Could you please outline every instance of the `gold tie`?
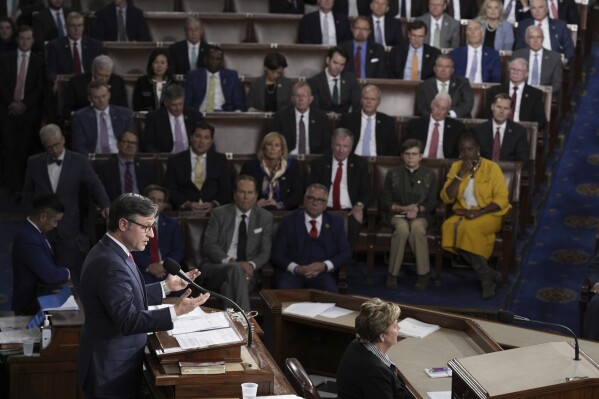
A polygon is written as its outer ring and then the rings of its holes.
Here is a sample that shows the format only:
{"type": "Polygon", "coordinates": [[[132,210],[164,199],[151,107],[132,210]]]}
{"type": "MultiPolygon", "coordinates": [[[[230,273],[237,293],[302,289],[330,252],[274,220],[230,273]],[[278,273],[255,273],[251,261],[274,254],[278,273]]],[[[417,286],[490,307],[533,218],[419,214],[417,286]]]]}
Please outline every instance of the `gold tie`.
{"type": "Polygon", "coordinates": [[[215,104],[215,75],[211,73],[208,86],[208,94],[207,92],[208,97],[207,101],[206,112],[214,112],[215,104]]]}
{"type": "Polygon", "coordinates": [[[419,81],[418,72],[419,63],[418,56],[416,49],[413,53],[413,56],[411,70],[411,80],[414,81],[419,81]]]}
{"type": "Polygon", "coordinates": [[[194,183],[198,189],[199,190],[201,190],[203,183],[203,168],[202,157],[200,156],[196,156],[196,165],[194,171],[194,183]]]}

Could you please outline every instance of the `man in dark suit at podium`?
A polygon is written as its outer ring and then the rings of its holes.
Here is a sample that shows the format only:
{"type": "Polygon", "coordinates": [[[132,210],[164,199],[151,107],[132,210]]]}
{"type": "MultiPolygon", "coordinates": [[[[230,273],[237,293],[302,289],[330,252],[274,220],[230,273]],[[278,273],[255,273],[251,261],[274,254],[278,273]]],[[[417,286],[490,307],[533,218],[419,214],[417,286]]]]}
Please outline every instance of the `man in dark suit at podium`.
{"type": "MultiPolygon", "coordinates": [[[[86,315],[80,338],[77,371],[78,386],[87,398],[137,398],[141,392],[144,350],[149,332],[171,330],[176,317],[189,313],[208,299],[209,294],[203,294],[195,298],[189,297],[191,290],[186,290],[177,300],[174,306],[149,311],[147,306],[161,304],[163,297],[171,292],[186,288],[188,284],[179,277],[169,275],[165,281],[145,286],[132,256],[131,251],[142,251],[153,234],[152,230],[158,207],[149,199],[136,194],[123,194],[112,203],[108,223],[108,232],[92,249],[86,258],[83,266],[80,296],[86,315]]],[[[201,273],[196,270],[187,273],[190,279],[194,279],[201,273]]]]}

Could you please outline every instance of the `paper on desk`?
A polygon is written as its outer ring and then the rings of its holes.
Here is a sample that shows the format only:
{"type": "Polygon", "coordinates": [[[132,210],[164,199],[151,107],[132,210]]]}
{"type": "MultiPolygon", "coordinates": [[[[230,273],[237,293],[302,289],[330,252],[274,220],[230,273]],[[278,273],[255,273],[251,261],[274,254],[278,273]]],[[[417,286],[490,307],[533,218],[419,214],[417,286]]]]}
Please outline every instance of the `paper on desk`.
{"type": "Polygon", "coordinates": [[[8,331],[18,329],[24,329],[31,318],[31,316],[7,316],[0,318],[0,331],[8,331]]]}
{"type": "MultiPolygon", "coordinates": [[[[181,319],[185,319],[200,318],[208,314],[204,312],[200,307],[196,307],[193,311],[177,317],[177,320],[181,319]]],[[[161,305],[156,305],[148,306],[149,311],[150,310],[155,310],[172,307],[175,305],[169,304],[159,304],[161,305]]]]}
{"type": "Polygon", "coordinates": [[[294,303],[286,307],[282,312],[284,314],[292,314],[307,317],[315,317],[319,315],[328,309],[334,307],[336,303],[329,303],[307,302],[297,302],[299,303],[294,303]]]}
{"type": "Polygon", "coordinates": [[[243,342],[234,330],[230,327],[221,329],[183,334],[175,336],[176,339],[182,349],[186,349],[203,348],[216,345],[221,345],[238,342],[243,342]]]}
{"type": "Polygon", "coordinates": [[[59,306],[49,307],[44,307],[43,310],[46,311],[55,310],[59,310],[78,311],[79,307],[72,294],[67,299],[63,304],[59,306]]]}
{"type": "Polygon", "coordinates": [[[427,393],[431,399],[451,399],[451,391],[437,391],[433,392],[427,392],[427,393]]]}
{"type": "Polygon", "coordinates": [[[399,326],[400,326],[399,335],[406,337],[423,338],[427,336],[440,328],[440,326],[432,324],[425,323],[409,317],[400,321],[399,326]]]}
{"type": "Polygon", "coordinates": [[[39,329],[18,329],[20,330],[15,330],[3,332],[0,332],[0,344],[22,343],[24,337],[32,337],[39,343],[41,333],[39,329]]]}
{"type": "Polygon", "coordinates": [[[329,318],[336,318],[344,316],[349,314],[353,312],[352,310],[347,309],[335,306],[330,308],[319,314],[321,316],[329,318]]]}
{"type": "Polygon", "coordinates": [[[198,317],[177,319],[174,323],[174,328],[168,331],[168,335],[176,335],[185,334],[198,331],[205,331],[226,328],[230,326],[229,322],[226,318],[224,312],[215,312],[213,313],[206,313],[198,317]]]}

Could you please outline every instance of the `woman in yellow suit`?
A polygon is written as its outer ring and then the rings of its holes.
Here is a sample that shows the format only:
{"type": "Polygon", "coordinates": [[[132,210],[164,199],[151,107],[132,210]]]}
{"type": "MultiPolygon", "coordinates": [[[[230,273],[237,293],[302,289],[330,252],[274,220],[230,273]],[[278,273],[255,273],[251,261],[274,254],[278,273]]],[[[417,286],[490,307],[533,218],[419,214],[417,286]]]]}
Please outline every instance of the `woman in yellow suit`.
{"type": "Polygon", "coordinates": [[[440,195],[443,202],[449,205],[453,204],[452,209],[454,214],[443,223],[442,230],[442,248],[457,255],[458,254],[468,262],[478,274],[482,287],[481,298],[486,299],[495,295],[496,273],[488,264],[488,260],[492,253],[496,234],[500,231],[503,217],[511,207],[508,198],[508,191],[502,171],[496,163],[480,156],[478,138],[469,132],[465,132],[460,138],[458,144],[460,160],[456,161],[451,167],[440,195]]]}

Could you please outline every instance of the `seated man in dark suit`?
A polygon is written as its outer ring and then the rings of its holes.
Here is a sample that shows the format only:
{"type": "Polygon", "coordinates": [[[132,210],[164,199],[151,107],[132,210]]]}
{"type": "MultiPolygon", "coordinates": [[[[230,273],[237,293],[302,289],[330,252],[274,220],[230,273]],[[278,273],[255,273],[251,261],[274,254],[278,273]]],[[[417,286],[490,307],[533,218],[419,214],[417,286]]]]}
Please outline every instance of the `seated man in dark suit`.
{"type": "Polygon", "coordinates": [[[496,83],[501,82],[501,60],[498,51],[491,47],[485,46],[483,42],[484,32],[484,28],[481,22],[477,20],[472,20],[467,23],[466,36],[467,45],[453,50],[450,54],[454,62],[455,76],[468,77],[470,84],[487,82],[496,83]]]}
{"type": "Polygon", "coordinates": [[[332,193],[327,202],[328,208],[336,211],[343,210],[348,211],[348,241],[352,248],[359,237],[360,229],[365,220],[366,215],[364,211],[368,207],[372,194],[371,178],[368,171],[368,163],[366,159],[352,153],[354,139],[350,129],[338,128],[333,132],[331,143],[331,152],[313,160],[311,164],[308,183],[319,183],[332,193]]]}
{"type": "Polygon", "coordinates": [[[381,91],[377,86],[370,84],[363,87],[361,99],[361,110],[355,110],[348,114],[344,114],[341,118],[340,127],[349,129],[353,135],[353,145],[352,152],[358,155],[369,157],[370,156],[397,156],[399,153],[399,143],[395,127],[395,120],[386,114],[377,111],[379,105],[381,100],[381,91]]]}
{"type": "Polygon", "coordinates": [[[198,123],[189,138],[189,150],[183,151],[173,156],[168,159],[165,177],[166,186],[171,194],[171,203],[175,208],[180,209],[209,212],[215,207],[229,203],[232,195],[231,178],[228,162],[224,154],[217,153],[213,146],[215,130],[213,125],[203,121],[198,123]]]}
{"type": "Polygon", "coordinates": [[[492,119],[477,126],[476,131],[480,145],[480,153],[482,157],[489,159],[495,162],[504,161],[515,161],[524,162],[529,159],[529,148],[527,137],[526,129],[519,124],[508,119],[512,112],[510,95],[503,93],[499,93],[494,98],[491,109],[493,115],[492,119]]]}
{"type": "Polygon", "coordinates": [[[342,218],[336,215],[326,212],[328,197],[328,191],[326,187],[320,184],[312,184],[307,188],[304,198],[304,208],[293,211],[284,217],[273,240],[271,261],[275,269],[274,286],[281,289],[300,288],[308,288],[319,289],[331,292],[338,292],[336,279],[333,273],[342,265],[348,263],[351,259],[351,249],[347,240],[342,218]]]}
{"type": "Polygon", "coordinates": [[[134,122],[130,110],[127,108],[109,104],[110,98],[110,89],[107,83],[100,81],[91,81],[88,86],[88,98],[92,104],[74,113],[72,119],[72,146],[73,150],[84,155],[91,153],[99,153],[104,154],[117,153],[117,141],[125,130],[134,130],[134,122]]]}
{"type": "Polygon", "coordinates": [[[455,48],[459,47],[460,41],[460,22],[456,20],[447,13],[447,0],[428,0],[428,12],[419,17],[427,26],[427,33],[426,42],[439,49],[448,48],[455,48]]]}
{"type": "Polygon", "coordinates": [[[321,44],[333,46],[351,39],[351,32],[347,15],[340,14],[332,11],[335,0],[317,0],[319,10],[305,14],[300,23],[298,31],[298,43],[305,44],[321,44]]]}
{"type": "Polygon", "coordinates": [[[185,39],[174,43],[169,46],[170,61],[171,65],[170,68],[173,74],[187,74],[189,70],[205,66],[204,61],[205,55],[209,46],[206,42],[202,40],[203,32],[203,27],[202,22],[198,16],[192,15],[187,18],[184,25],[185,39]]]}
{"type": "Polygon", "coordinates": [[[485,118],[491,118],[492,114],[491,109],[492,102],[497,94],[506,93],[511,96],[512,112],[509,118],[515,122],[525,121],[532,122],[537,122],[539,130],[545,129],[548,122],[546,118],[543,94],[540,90],[527,84],[528,70],[528,62],[522,58],[514,58],[509,64],[509,81],[501,85],[492,86],[489,90],[487,95],[490,100],[485,111],[485,118]]]}
{"type": "Polygon", "coordinates": [[[325,113],[316,108],[311,106],[313,98],[310,86],[305,82],[296,82],[293,87],[293,95],[291,99],[294,106],[285,108],[274,115],[272,126],[271,130],[281,133],[285,138],[289,150],[289,154],[321,154],[328,148],[330,141],[330,127],[328,117],[325,113]]]}
{"type": "Polygon", "coordinates": [[[434,158],[457,159],[459,154],[458,151],[458,139],[460,135],[465,129],[464,125],[459,121],[448,116],[448,112],[451,107],[451,97],[445,93],[439,93],[435,97],[431,104],[431,115],[411,120],[408,124],[405,135],[401,137],[403,141],[410,139],[417,139],[422,143],[423,147],[422,153],[425,158],[434,158]]]}
{"type": "Polygon", "coordinates": [[[228,111],[244,111],[244,98],[241,83],[237,71],[224,68],[224,57],[223,48],[212,46],[206,51],[204,62],[206,66],[191,70],[186,76],[185,83],[185,104],[201,112],[228,111]]]}
{"type": "Polygon", "coordinates": [[[344,42],[339,46],[344,48],[348,56],[346,67],[350,71],[354,71],[356,78],[360,79],[375,78],[386,78],[387,73],[385,59],[385,50],[382,45],[369,40],[368,36],[371,30],[369,18],[360,16],[352,21],[352,30],[353,40],[344,42]]]}
{"type": "Polygon", "coordinates": [[[65,74],[80,74],[91,70],[91,65],[94,59],[99,55],[103,54],[104,50],[102,42],[83,35],[84,27],[84,17],[80,14],[76,12],[71,12],[66,19],[66,24],[67,36],[54,39],[48,43],[46,51],[46,71],[48,81],[52,83],[56,80],[56,75],[65,74]]]}
{"type": "Polygon", "coordinates": [[[71,77],[65,93],[63,116],[66,120],[70,119],[70,114],[89,105],[88,86],[91,80],[105,82],[110,86],[110,104],[128,108],[127,95],[123,78],[113,73],[114,62],[111,58],[105,55],[100,55],[92,61],[91,71],[71,77]]]}
{"type": "Polygon", "coordinates": [[[111,202],[123,193],[133,193],[140,194],[146,186],[157,183],[157,171],[154,163],[146,160],[141,160],[137,155],[137,150],[139,142],[138,134],[134,131],[130,130],[125,130],[117,141],[118,154],[113,154],[106,160],[100,163],[96,168],[96,172],[105,188],[111,202]]]}
{"type": "Polygon", "coordinates": [[[410,19],[419,17],[428,11],[428,0],[389,0],[389,10],[386,14],[395,18],[405,18],[410,19]]]}
{"type": "Polygon", "coordinates": [[[349,17],[354,18],[360,16],[366,16],[370,14],[369,3],[370,5],[370,0],[335,0],[333,7],[333,11],[337,13],[345,15],[349,17]]]}
{"type": "Polygon", "coordinates": [[[217,208],[212,211],[205,233],[202,251],[203,258],[200,268],[202,272],[202,280],[207,288],[214,290],[231,299],[239,305],[243,310],[250,310],[249,292],[260,283],[260,275],[259,271],[270,258],[272,239],[272,213],[256,205],[258,196],[257,185],[253,177],[246,175],[240,175],[235,179],[234,202],[217,208]]]}
{"type": "Polygon", "coordinates": [[[128,4],[128,0],[116,0],[106,5],[95,13],[95,18],[92,33],[92,37],[101,41],[117,41],[121,42],[136,41],[151,41],[150,35],[147,23],[142,10],[131,4],[128,4]]]}
{"type": "Polygon", "coordinates": [[[389,72],[391,77],[399,79],[416,81],[425,80],[434,76],[433,66],[437,57],[440,53],[440,50],[425,43],[424,40],[426,36],[427,28],[426,24],[420,20],[416,19],[409,23],[408,28],[408,39],[409,43],[403,43],[393,47],[389,55],[389,72]]]}
{"type": "Polygon", "coordinates": [[[166,87],[163,92],[163,101],[165,106],[147,114],[142,146],[145,152],[167,152],[178,153],[185,150],[189,147],[188,137],[195,128],[195,127],[203,118],[200,112],[190,107],[185,106],[185,92],[182,86],[177,84],[173,84],[166,87]]]}
{"type": "Polygon", "coordinates": [[[71,7],[64,7],[64,0],[48,0],[48,6],[36,14],[33,18],[33,29],[36,42],[34,48],[35,51],[40,53],[43,55],[45,43],[57,38],[66,36],[66,16],[73,11],[71,7]]]}
{"type": "MultiPolygon", "coordinates": [[[[548,16],[552,19],[558,19],[563,21],[568,24],[580,25],[580,19],[577,4],[580,2],[573,0],[548,0],[549,5],[548,9],[549,13],[548,16]]],[[[522,19],[531,18],[531,8],[527,7],[527,11],[522,13],[522,19]]],[[[588,1],[589,7],[593,7],[592,1],[588,1]]]]}
{"type": "Polygon", "coordinates": [[[327,112],[346,113],[350,111],[350,108],[357,109],[360,102],[360,88],[355,76],[352,72],[349,72],[344,69],[348,58],[347,52],[342,48],[337,46],[330,49],[325,60],[326,65],[325,69],[308,80],[314,99],[315,106],[321,110],[327,112]]]}
{"type": "Polygon", "coordinates": [[[446,10],[447,14],[457,20],[472,20],[477,17],[479,12],[478,8],[477,1],[463,0],[447,0],[447,8],[446,10]]]}
{"type": "Polygon", "coordinates": [[[163,266],[163,260],[169,258],[179,263],[183,262],[184,252],[183,236],[178,221],[175,219],[162,214],[165,207],[168,203],[168,190],[162,186],[151,184],[143,189],[143,195],[148,198],[157,206],[158,210],[155,220],[154,232],[153,237],[150,237],[148,243],[143,251],[139,251],[133,252],[133,257],[137,266],[140,270],[146,284],[150,284],[164,280],[168,276],[163,266]]]}
{"type": "Polygon", "coordinates": [[[389,8],[389,0],[372,0],[370,4],[370,9],[372,13],[371,20],[370,18],[372,30],[368,39],[384,46],[396,46],[404,43],[402,28],[400,20],[391,15],[387,15],[389,8]]]}
{"type": "Polygon", "coordinates": [[[298,14],[303,15],[305,12],[305,7],[304,0],[269,0],[269,13],[290,14],[298,14]]]}
{"type": "Polygon", "coordinates": [[[437,94],[443,92],[449,94],[452,100],[452,107],[448,113],[451,118],[470,118],[474,104],[474,97],[468,79],[462,77],[454,76],[453,60],[449,55],[441,54],[436,59],[434,69],[435,76],[424,81],[418,86],[416,94],[416,103],[417,113],[422,116],[428,116],[431,112],[430,105],[437,94]]]}
{"type": "Polygon", "coordinates": [[[54,228],[64,215],[65,209],[55,194],[46,194],[38,197],[33,201],[31,210],[24,225],[14,238],[12,252],[13,280],[12,309],[17,314],[35,314],[39,307],[36,300],[38,296],[50,294],[53,289],[61,287],[69,278],[70,274],[68,269],[57,264],[51,247],[45,236],[45,234],[54,228]]]}

